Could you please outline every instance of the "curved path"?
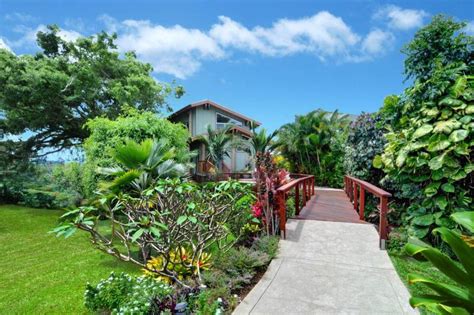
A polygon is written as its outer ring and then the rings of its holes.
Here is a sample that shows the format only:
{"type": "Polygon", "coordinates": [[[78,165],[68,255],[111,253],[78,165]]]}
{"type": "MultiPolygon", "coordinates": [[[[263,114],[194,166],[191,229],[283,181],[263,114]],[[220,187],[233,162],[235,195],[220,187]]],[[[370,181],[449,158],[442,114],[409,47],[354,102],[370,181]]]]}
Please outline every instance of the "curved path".
{"type": "Polygon", "coordinates": [[[380,250],[378,233],[373,225],[362,222],[356,223],[340,222],[350,208],[343,206],[336,207],[334,213],[337,218],[330,218],[331,212],[324,212],[323,202],[331,205],[330,195],[338,199],[345,192],[319,189],[297,219],[292,219],[287,222],[287,239],[281,240],[279,255],[273,260],[264,276],[237,308],[233,314],[411,314],[418,313],[408,305],[409,294],[396,272],[386,251],[380,250]]]}

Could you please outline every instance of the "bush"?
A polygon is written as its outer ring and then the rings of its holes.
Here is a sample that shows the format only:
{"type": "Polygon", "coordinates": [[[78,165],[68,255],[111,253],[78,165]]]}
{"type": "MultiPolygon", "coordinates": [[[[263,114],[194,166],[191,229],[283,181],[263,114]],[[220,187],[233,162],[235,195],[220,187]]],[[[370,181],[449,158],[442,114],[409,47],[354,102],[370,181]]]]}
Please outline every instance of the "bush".
{"type": "Polygon", "coordinates": [[[268,256],[270,260],[276,257],[278,251],[279,237],[275,236],[263,236],[255,240],[254,244],[252,245],[252,249],[262,252],[268,255],[268,256]]]}
{"type": "MultiPolygon", "coordinates": [[[[83,174],[83,184],[86,196],[91,197],[96,189],[100,177],[96,172],[97,167],[112,167],[115,163],[110,151],[118,145],[123,144],[128,139],[138,142],[148,139],[165,140],[170,147],[173,146],[177,152],[176,156],[182,156],[181,152],[189,152],[187,141],[190,135],[184,125],[173,123],[150,112],[141,112],[131,109],[114,120],[102,117],[87,121],[86,128],[90,129],[90,136],[85,141],[83,146],[86,157],[83,174]]],[[[188,161],[177,161],[180,162],[190,162],[188,161]]]]}
{"type": "Polygon", "coordinates": [[[231,295],[230,290],[224,287],[219,287],[221,288],[208,289],[201,292],[193,306],[193,311],[197,314],[207,315],[208,314],[222,314],[224,310],[234,309],[238,302],[237,297],[231,295]]]}
{"type": "Polygon", "coordinates": [[[123,193],[110,199],[106,197],[97,200],[96,206],[80,207],[69,212],[64,216],[66,220],[53,230],[59,236],[69,237],[78,229],[88,232],[94,245],[103,251],[120,259],[133,262],[157,276],[169,278],[173,282],[181,283],[185,275],[199,280],[200,270],[209,258],[207,254],[213,246],[223,250],[233,244],[225,242],[231,234],[227,226],[235,220],[240,221],[240,216],[245,215],[236,205],[237,201],[252,191],[250,186],[236,182],[211,183],[203,186],[175,179],[161,180],[155,185],[143,191],[136,197],[123,193]],[[97,224],[98,219],[109,219],[105,221],[115,232],[111,234],[105,233],[102,225],[97,224]],[[139,249],[139,258],[129,249],[139,249]],[[150,268],[148,260],[156,262],[153,266],[158,268],[150,268]],[[119,215],[124,212],[128,215],[119,215]]]}
{"type": "Polygon", "coordinates": [[[345,172],[353,176],[377,185],[384,175],[382,171],[373,166],[373,160],[375,156],[383,152],[385,142],[383,124],[382,119],[379,114],[371,114],[363,113],[357,117],[357,119],[350,124],[349,131],[345,146],[344,165],[345,172]]]}
{"type": "Polygon", "coordinates": [[[152,299],[164,299],[174,292],[172,287],[144,276],[136,277],[123,273],[116,275],[113,271],[107,279],[101,281],[95,286],[88,283],[86,287],[85,296],[85,306],[90,310],[96,312],[115,312],[121,314],[145,314],[150,311],[152,303],[152,299]]]}

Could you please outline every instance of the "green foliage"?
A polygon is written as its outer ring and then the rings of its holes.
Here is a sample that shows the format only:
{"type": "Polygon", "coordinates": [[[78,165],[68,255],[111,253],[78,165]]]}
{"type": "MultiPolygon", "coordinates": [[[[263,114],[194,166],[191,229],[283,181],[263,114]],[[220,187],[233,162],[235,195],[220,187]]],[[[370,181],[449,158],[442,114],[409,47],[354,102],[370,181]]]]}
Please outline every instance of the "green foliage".
{"type": "Polygon", "coordinates": [[[233,135],[229,132],[231,127],[226,128],[221,130],[215,129],[210,125],[206,125],[207,135],[198,136],[197,140],[205,145],[207,155],[206,159],[216,167],[216,171],[219,171],[223,169],[223,162],[226,157],[230,157],[231,148],[236,145],[235,140],[233,135]]]}
{"type": "Polygon", "coordinates": [[[270,259],[272,259],[276,257],[278,250],[279,237],[275,236],[263,236],[261,237],[256,239],[251,247],[256,250],[264,253],[267,254],[270,259]]]}
{"type": "Polygon", "coordinates": [[[177,152],[176,148],[171,146],[164,140],[159,141],[148,139],[140,143],[128,139],[123,145],[119,144],[112,150],[112,155],[118,166],[106,168],[99,168],[99,173],[113,177],[113,181],[106,181],[102,182],[102,188],[106,191],[110,191],[117,193],[124,191],[131,187],[136,191],[140,192],[152,186],[159,178],[169,178],[184,177],[188,175],[188,170],[192,167],[191,163],[184,163],[192,158],[187,152],[181,152],[182,156],[177,156],[177,152]],[[178,162],[183,160],[183,163],[178,162]]]}
{"type": "MultiPolygon", "coordinates": [[[[234,244],[228,242],[231,230],[227,227],[235,221],[241,222],[241,216],[247,216],[237,203],[244,196],[251,193],[250,185],[234,182],[209,183],[205,185],[200,185],[175,179],[160,180],[154,185],[134,195],[123,193],[116,195],[113,199],[101,198],[96,201],[93,206],[81,207],[64,214],[64,220],[52,232],[60,236],[69,237],[79,229],[88,232],[95,247],[119,259],[132,262],[158,277],[168,278],[182,285],[180,269],[195,271],[192,276],[199,281],[201,268],[207,252],[216,247],[223,251],[234,244]],[[147,263],[151,258],[160,260],[157,268],[151,267],[147,263]],[[175,251],[180,251],[180,255],[175,251]]],[[[237,241],[240,235],[233,235],[237,241]]]]}
{"type": "Polygon", "coordinates": [[[85,190],[86,196],[91,197],[96,189],[98,181],[102,178],[96,171],[98,167],[112,167],[117,165],[113,155],[115,148],[124,144],[127,139],[137,142],[141,142],[147,139],[156,139],[166,144],[165,148],[175,151],[175,155],[180,163],[186,163],[190,161],[187,160],[189,150],[187,142],[189,134],[185,127],[181,124],[175,124],[150,112],[139,112],[131,109],[114,120],[102,117],[89,120],[85,126],[90,130],[90,135],[84,143],[84,149],[86,157],[83,174],[83,185],[85,190]]]}
{"type": "Polygon", "coordinates": [[[96,117],[116,118],[125,108],[132,107],[139,110],[156,112],[167,106],[166,99],[173,92],[179,97],[183,92],[182,87],[173,87],[167,84],[160,83],[151,76],[153,66],[139,62],[133,52],[122,55],[117,51],[115,43],[116,35],[109,35],[104,32],[88,37],[81,37],[74,41],[65,41],[59,36],[60,28],[51,24],[46,32],[37,32],[37,42],[42,50],[34,55],[23,54],[16,55],[4,49],[0,49],[0,110],[4,114],[0,120],[0,128],[5,134],[24,135],[26,131],[32,131],[27,140],[15,142],[15,152],[26,152],[34,154],[44,154],[81,144],[89,134],[89,129],[84,129],[83,125],[90,119],[96,117]]]}
{"type": "Polygon", "coordinates": [[[414,87],[408,89],[400,100],[404,117],[399,130],[390,132],[386,136],[388,142],[382,155],[374,160],[375,164],[382,165],[390,180],[396,183],[402,192],[411,190],[414,194],[406,196],[411,204],[406,210],[405,218],[411,225],[409,232],[419,238],[426,237],[434,226],[452,227],[453,223],[449,217],[452,212],[469,210],[472,205],[472,147],[474,143],[473,133],[474,103],[474,78],[471,74],[472,70],[464,65],[452,65],[445,68],[438,68],[429,80],[416,83],[414,87]]]}
{"type": "Polygon", "coordinates": [[[148,314],[151,308],[152,299],[163,299],[173,292],[172,287],[148,277],[137,277],[122,273],[118,275],[112,272],[108,278],[100,281],[95,287],[88,282],[84,296],[85,300],[85,305],[90,311],[102,313],[103,312],[112,312],[122,314],[148,314]]]}
{"type": "Polygon", "coordinates": [[[466,60],[468,65],[472,65],[473,60],[472,56],[474,45],[473,37],[465,34],[462,29],[466,26],[466,22],[455,22],[452,18],[441,15],[436,15],[428,25],[420,29],[415,35],[414,39],[401,50],[407,55],[405,62],[405,73],[407,78],[419,79],[423,81],[430,79],[435,71],[438,63],[442,66],[446,66],[454,62],[462,60],[466,60]]]}
{"type": "MultiPolygon", "coordinates": [[[[443,241],[447,243],[455,254],[460,263],[460,266],[438,250],[418,240],[414,239],[405,247],[407,253],[420,259],[425,259],[432,263],[439,270],[454,281],[456,285],[441,283],[430,278],[414,274],[409,274],[408,279],[409,283],[421,283],[433,290],[436,294],[413,296],[410,300],[410,304],[414,307],[424,307],[436,314],[472,314],[474,311],[474,247],[470,247],[459,234],[446,228],[442,227],[434,230],[433,232],[439,235],[443,241]]],[[[474,230],[474,211],[468,211],[466,212],[459,212],[451,216],[453,220],[470,231],[474,230]]]]}
{"type": "Polygon", "coordinates": [[[258,153],[263,153],[272,149],[273,145],[273,140],[276,136],[278,131],[276,129],[273,133],[267,134],[266,128],[262,128],[258,131],[254,130],[252,130],[252,137],[251,135],[249,146],[250,144],[250,149],[252,156],[254,156],[258,153]]]}
{"type": "Polygon", "coordinates": [[[377,185],[383,176],[383,172],[373,166],[373,161],[375,156],[383,152],[385,141],[384,134],[384,130],[381,124],[382,120],[379,114],[360,114],[355,121],[350,124],[348,135],[346,142],[344,161],[344,168],[346,173],[358,178],[377,185]]]}
{"type": "Polygon", "coordinates": [[[296,116],[295,122],[282,126],[278,133],[278,137],[277,146],[280,152],[290,164],[290,171],[298,173],[313,174],[318,185],[337,187],[342,186],[344,172],[343,167],[345,131],[347,126],[347,117],[344,115],[339,115],[337,111],[331,114],[322,110],[316,110],[306,115],[300,116],[296,116]]]}

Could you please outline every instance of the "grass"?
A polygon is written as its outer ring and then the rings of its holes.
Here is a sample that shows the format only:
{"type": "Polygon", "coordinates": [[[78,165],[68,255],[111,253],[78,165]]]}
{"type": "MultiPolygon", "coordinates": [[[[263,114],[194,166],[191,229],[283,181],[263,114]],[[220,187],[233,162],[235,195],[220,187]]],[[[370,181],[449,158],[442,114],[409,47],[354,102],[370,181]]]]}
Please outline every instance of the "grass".
{"type": "Polygon", "coordinates": [[[3,205],[0,209],[0,272],[0,314],[83,314],[88,312],[83,305],[83,293],[87,282],[96,283],[101,279],[107,277],[111,271],[134,273],[140,273],[136,266],[122,262],[95,249],[91,245],[86,234],[80,231],[68,239],[58,238],[48,232],[56,225],[58,218],[63,212],[56,210],[33,209],[19,206],[3,205]]]}
{"type": "Polygon", "coordinates": [[[457,284],[452,280],[442,273],[435,267],[428,262],[424,261],[419,261],[411,257],[405,255],[399,254],[390,254],[391,259],[397,272],[404,283],[407,287],[411,295],[432,294],[435,292],[433,291],[423,284],[417,283],[409,285],[407,281],[407,277],[409,273],[413,273],[427,277],[436,281],[439,283],[443,283],[455,285],[457,284]]]}

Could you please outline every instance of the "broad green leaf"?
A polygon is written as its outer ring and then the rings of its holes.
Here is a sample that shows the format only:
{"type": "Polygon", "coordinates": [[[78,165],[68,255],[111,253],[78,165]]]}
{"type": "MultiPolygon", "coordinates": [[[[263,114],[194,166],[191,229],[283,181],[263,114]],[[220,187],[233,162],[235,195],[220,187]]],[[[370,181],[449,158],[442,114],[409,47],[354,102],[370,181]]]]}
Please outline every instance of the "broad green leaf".
{"type": "Polygon", "coordinates": [[[442,272],[455,281],[464,284],[468,285],[469,279],[466,274],[467,273],[456,264],[447,256],[439,251],[439,250],[427,245],[420,245],[412,243],[411,239],[410,242],[405,247],[405,251],[410,255],[416,257],[421,254],[425,259],[429,260],[432,264],[442,272]]]}
{"type": "Polygon", "coordinates": [[[439,186],[440,188],[441,183],[439,182],[434,182],[425,187],[424,192],[427,197],[431,197],[435,195],[438,191],[439,186]]]}
{"type": "Polygon", "coordinates": [[[453,185],[449,183],[446,183],[441,186],[442,190],[444,190],[446,192],[451,193],[455,191],[455,189],[454,185],[453,185]]]}
{"type": "Polygon", "coordinates": [[[463,104],[464,103],[460,100],[453,98],[450,97],[446,97],[440,101],[439,104],[441,105],[453,107],[451,106],[459,106],[463,104]]]}
{"type": "Polygon", "coordinates": [[[470,105],[465,109],[465,113],[468,114],[474,114],[474,105],[470,105]]]}
{"type": "Polygon", "coordinates": [[[425,135],[430,133],[433,129],[433,126],[431,125],[426,124],[420,127],[415,131],[413,135],[413,139],[416,139],[421,137],[425,135]]]}
{"type": "Polygon", "coordinates": [[[412,221],[412,223],[420,226],[429,226],[434,223],[434,216],[431,214],[428,214],[420,216],[414,218],[412,221]]]}
{"type": "Polygon", "coordinates": [[[474,169],[474,164],[469,164],[465,166],[464,170],[466,174],[467,174],[471,173],[474,169]]]}
{"type": "Polygon", "coordinates": [[[436,156],[430,160],[429,165],[430,169],[433,170],[440,170],[443,165],[445,154],[441,154],[443,155],[436,156]]]}
{"type": "Polygon", "coordinates": [[[447,134],[451,133],[452,130],[457,129],[461,126],[461,123],[455,120],[451,119],[443,121],[439,121],[435,124],[435,128],[432,130],[436,133],[443,133],[447,134]]]}
{"type": "Polygon", "coordinates": [[[442,169],[438,169],[438,170],[432,172],[431,178],[436,181],[437,181],[443,178],[444,176],[443,170],[442,169]]]}
{"type": "Polygon", "coordinates": [[[451,145],[451,142],[447,140],[442,140],[440,141],[435,143],[431,143],[428,147],[427,150],[431,152],[434,152],[446,149],[447,148],[451,145]]]}
{"type": "Polygon", "coordinates": [[[446,208],[448,204],[448,200],[447,202],[446,196],[437,196],[435,199],[435,204],[442,210],[446,209],[446,208]]]}
{"type": "Polygon", "coordinates": [[[189,221],[195,224],[196,222],[197,224],[197,218],[193,216],[189,216],[188,219],[189,221]]]}
{"type": "Polygon", "coordinates": [[[405,162],[405,161],[407,157],[408,153],[405,149],[401,149],[396,159],[396,163],[397,167],[402,167],[405,162]]]}
{"type": "Polygon", "coordinates": [[[152,234],[158,238],[162,237],[161,236],[161,232],[155,227],[150,227],[150,231],[152,234]]]}
{"type": "Polygon", "coordinates": [[[456,174],[452,175],[453,176],[449,177],[455,181],[458,181],[465,178],[467,176],[466,172],[463,171],[465,170],[459,170],[456,174]]]}
{"type": "Polygon", "coordinates": [[[374,168],[381,169],[383,166],[382,157],[380,155],[376,155],[374,158],[373,163],[374,168]]]}
{"type": "Polygon", "coordinates": [[[434,230],[433,232],[440,235],[443,241],[447,243],[454,252],[459,259],[463,266],[467,274],[467,279],[468,283],[465,285],[472,290],[474,290],[474,250],[457,234],[446,228],[442,227],[434,230]]]}
{"type": "Polygon", "coordinates": [[[463,212],[458,212],[451,215],[451,218],[456,222],[461,225],[472,233],[474,233],[474,211],[465,211],[463,212]]]}
{"type": "Polygon", "coordinates": [[[449,140],[453,142],[459,142],[464,140],[468,135],[469,134],[467,130],[461,129],[453,131],[449,137],[449,140]]]}

